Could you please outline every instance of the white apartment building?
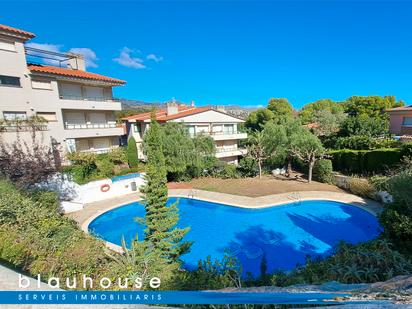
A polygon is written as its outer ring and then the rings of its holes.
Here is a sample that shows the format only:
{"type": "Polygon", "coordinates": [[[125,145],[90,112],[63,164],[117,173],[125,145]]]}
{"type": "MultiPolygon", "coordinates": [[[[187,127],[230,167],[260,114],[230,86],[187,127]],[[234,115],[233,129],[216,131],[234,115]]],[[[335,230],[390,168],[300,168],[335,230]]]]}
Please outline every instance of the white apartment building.
{"type": "MultiPolygon", "coordinates": [[[[34,116],[40,116],[48,121],[45,125],[39,128],[41,132],[43,141],[58,147],[62,154],[68,151],[84,151],[101,153],[119,145],[120,136],[124,134],[124,129],[116,125],[115,116],[115,111],[121,110],[121,103],[113,99],[112,87],[123,85],[124,81],[92,73],[86,72],[84,59],[81,55],[71,54],[60,54],[47,51],[41,51],[25,47],[24,43],[33,38],[35,34],[0,24],[0,119],[12,121],[17,119],[24,120],[34,116]],[[30,53],[35,56],[44,56],[48,59],[56,56],[61,66],[27,64],[27,57],[30,53]]],[[[24,126],[17,126],[1,124],[0,129],[0,137],[7,142],[16,140],[17,135],[24,136],[24,126]]]]}
{"type": "MultiPolygon", "coordinates": [[[[190,135],[194,136],[198,134],[209,135],[214,139],[216,146],[216,157],[223,161],[237,165],[239,157],[247,153],[246,149],[239,148],[238,144],[239,140],[247,138],[247,134],[238,131],[238,124],[244,122],[242,119],[236,118],[227,114],[222,110],[213,109],[212,107],[203,107],[197,108],[193,106],[179,105],[175,102],[167,103],[166,109],[160,109],[156,111],[156,118],[159,123],[172,122],[183,122],[187,127],[190,135]]],[[[151,119],[151,112],[146,113],[142,113],[123,118],[126,124],[128,138],[133,136],[136,141],[139,159],[143,158],[142,143],[144,133],[150,125],[151,119]]]]}

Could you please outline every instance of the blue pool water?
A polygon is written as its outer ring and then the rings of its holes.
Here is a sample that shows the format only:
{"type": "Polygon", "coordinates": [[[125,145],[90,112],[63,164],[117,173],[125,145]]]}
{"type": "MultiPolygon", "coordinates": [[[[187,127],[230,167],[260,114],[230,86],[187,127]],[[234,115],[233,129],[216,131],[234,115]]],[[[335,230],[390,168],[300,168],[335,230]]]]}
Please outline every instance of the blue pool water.
{"type": "Polygon", "coordinates": [[[130,179],[133,178],[140,177],[140,173],[133,173],[129,174],[119,176],[116,176],[111,178],[112,182],[116,182],[122,180],[130,179]]]}
{"type": "MultiPolygon", "coordinates": [[[[306,256],[326,256],[331,254],[336,244],[342,240],[351,243],[363,242],[377,237],[381,231],[381,227],[375,217],[369,213],[357,207],[337,202],[325,201],[304,201],[280,206],[257,209],[248,209],[184,198],[179,198],[180,221],[178,226],[185,227],[190,226],[190,232],[185,236],[185,240],[194,241],[190,252],[182,257],[186,269],[196,269],[199,259],[205,259],[210,255],[213,259],[221,259],[227,251],[238,258],[242,265],[244,274],[249,272],[256,276],[260,274],[260,267],[263,256],[267,261],[267,269],[269,273],[278,270],[292,270],[298,263],[303,264],[306,256]]],[[[139,239],[143,239],[143,229],[133,218],[138,217],[143,217],[145,212],[142,204],[136,202],[111,210],[94,219],[89,226],[89,231],[109,242],[120,244],[123,235],[128,245],[138,233],[139,239]]],[[[169,198],[168,204],[175,202],[177,198],[169,198]]]]}

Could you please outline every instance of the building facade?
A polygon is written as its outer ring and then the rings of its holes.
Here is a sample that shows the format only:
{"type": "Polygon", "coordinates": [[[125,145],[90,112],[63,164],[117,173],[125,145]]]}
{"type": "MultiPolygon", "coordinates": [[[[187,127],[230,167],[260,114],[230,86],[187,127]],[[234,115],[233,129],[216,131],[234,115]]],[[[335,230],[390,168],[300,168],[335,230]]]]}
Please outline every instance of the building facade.
{"type": "MultiPolygon", "coordinates": [[[[197,108],[193,106],[179,105],[174,102],[170,102],[165,109],[156,110],[156,118],[159,123],[174,122],[184,123],[187,128],[190,135],[195,136],[200,134],[211,136],[215,142],[216,146],[216,157],[223,161],[230,163],[237,164],[240,156],[244,156],[248,150],[239,147],[239,140],[247,138],[247,134],[238,131],[238,124],[243,123],[243,120],[229,115],[222,110],[218,110],[211,107],[203,107],[197,108]]],[[[151,119],[151,112],[147,113],[142,113],[123,118],[126,125],[127,135],[129,139],[132,135],[136,141],[138,152],[138,158],[144,159],[142,148],[143,135],[150,125],[151,119]]]]}
{"type": "Polygon", "coordinates": [[[112,88],[126,83],[124,81],[92,73],[86,71],[84,58],[80,55],[72,54],[60,54],[31,49],[23,44],[35,36],[31,33],[0,24],[0,120],[2,120],[0,135],[5,142],[13,142],[16,138],[29,139],[25,136],[24,121],[36,116],[47,121],[44,125],[39,126],[42,141],[47,144],[51,144],[58,147],[62,155],[68,151],[80,151],[101,153],[119,145],[120,136],[124,134],[124,129],[116,124],[115,111],[121,110],[121,103],[116,101],[113,97],[112,88]],[[60,57],[60,66],[28,64],[27,57],[30,52],[37,57],[60,57]],[[12,124],[17,121],[21,123],[18,127],[12,124]]]}
{"type": "Polygon", "coordinates": [[[410,106],[405,106],[391,109],[387,110],[390,116],[390,133],[395,135],[399,137],[401,141],[412,141],[412,105],[410,106]]]}

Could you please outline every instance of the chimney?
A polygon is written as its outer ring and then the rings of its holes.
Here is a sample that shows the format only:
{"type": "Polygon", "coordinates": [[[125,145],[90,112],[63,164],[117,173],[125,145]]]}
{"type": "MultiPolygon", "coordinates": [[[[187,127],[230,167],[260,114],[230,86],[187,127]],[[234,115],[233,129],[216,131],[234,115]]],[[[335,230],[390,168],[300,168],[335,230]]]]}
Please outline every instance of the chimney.
{"type": "Polygon", "coordinates": [[[168,116],[171,115],[177,114],[178,112],[178,105],[175,100],[174,98],[172,101],[173,102],[168,102],[166,105],[166,112],[168,116]]]}
{"type": "Polygon", "coordinates": [[[191,107],[195,107],[195,101],[192,100],[190,104],[191,107]]]}
{"type": "Polygon", "coordinates": [[[221,105],[217,105],[219,106],[216,106],[216,110],[221,112],[226,113],[225,107],[221,105]]]}
{"type": "Polygon", "coordinates": [[[74,69],[75,70],[79,70],[86,71],[85,60],[83,55],[69,52],[68,54],[67,52],[67,56],[70,57],[67,64],[68,68],[74,69]]]}

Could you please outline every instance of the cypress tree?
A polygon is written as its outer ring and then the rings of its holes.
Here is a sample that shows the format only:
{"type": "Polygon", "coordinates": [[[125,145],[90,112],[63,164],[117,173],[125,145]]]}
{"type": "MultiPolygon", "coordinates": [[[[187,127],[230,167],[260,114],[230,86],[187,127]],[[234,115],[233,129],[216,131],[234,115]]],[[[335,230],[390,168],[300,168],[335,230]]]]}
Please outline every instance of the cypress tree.
{"type": "Polygon", "coordinates": [[[188,251],[190,243],[181,241],[190,228],[181,229],[176,227],[179,220],[179,215],[177,206],[178,202],[166,207],[168,194],[165,159],[162,148],[164,133],[161,127],[157,122],[153,111],[150,127],[146,133],[144,139],[144,147],[147,160],[147,166],[145,178],[146,184],[142,190],[145,200],[144,204],[146,212],[144,223],[146,227],[145,231],[145,240],[153,249],[161,252],[161,256],[172,262],[177,261],[180,255],[188,251]]]}
{"type": "Polygon", "coordinates": [[[138,167],[138,159],[136,142],[133,136],[131,136],[128,140],[127,149],[126,147],[126,152],[128,163],[130,168],[133,168],[138,167]]]}

